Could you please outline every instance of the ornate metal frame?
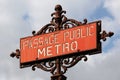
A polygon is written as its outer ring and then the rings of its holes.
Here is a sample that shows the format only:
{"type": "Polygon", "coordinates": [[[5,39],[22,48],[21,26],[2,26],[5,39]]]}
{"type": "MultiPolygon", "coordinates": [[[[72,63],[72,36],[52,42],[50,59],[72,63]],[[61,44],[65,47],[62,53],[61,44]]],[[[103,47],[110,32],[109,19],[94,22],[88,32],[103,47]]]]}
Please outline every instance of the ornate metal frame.
{"type": "MultiPolygon", "coordinates": [[[[82,54],[78,55],[77,55],[65,57],[57,57],[56,59],[50,60],[45,61],[37,63],[37,62],[33,65],[29,65],[32,66],[32,70],[35,71],[35,67],[39,68],[45,71],[51,72],[53,76],[51,76],[51,80],[66,80],[66,77],[63,75],[66,73],[67,69],[73,66],[79,62],[80,60],[84,59],[84,61],[87,61],[87,56],[85,55],[80,55],[82,54]]],[[[66,11],[62,10],[62,6],[60,5],[56,5],[55,8],[55,12],[50,15],[53,17],[50,23],[41,28],[38,32],[33,31],[33,33],[32,31],[33,36],[39,35],[52,32],[60,30],[67,29],[72,27],[79,26],[85,24],[87,24],[87,19],[85,19],[84,18],[83,23],[73,19],[67,19],[67,18],[64,14],[63,16],[63,12],[65,15],[66,11]]],[[[102,34],[101,32],[101,38],[104,42],[106,39],[106,37],[110,37],[114,34],[113,32],[109,32],[108,35],[104,30],[102,34]]],[[[13,57],[19,58],[20,56],[20,50],[18,49],[17,48],[16,52],[12,52],[10,56],[13,57]]],[[[23,67],[22,65],[21,67],[23,67]]]]}

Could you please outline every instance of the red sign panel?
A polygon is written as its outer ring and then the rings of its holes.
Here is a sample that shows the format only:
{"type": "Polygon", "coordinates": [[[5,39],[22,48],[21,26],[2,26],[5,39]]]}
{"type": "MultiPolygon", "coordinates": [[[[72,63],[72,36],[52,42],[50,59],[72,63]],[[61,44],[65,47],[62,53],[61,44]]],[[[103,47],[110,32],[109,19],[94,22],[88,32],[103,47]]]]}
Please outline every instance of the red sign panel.
{"type": "Polygon", "coordinates": [[[92,50],[97,50],[98,48],[98,42],[101,42],[98,39],[99,32],[98,27],[99,27],[100,30],[100,27],[102,26],[97,26],[99,25],[97,24],[101,22],[94,22],[92,23],[88,23],[90,24],[83,25],[68,29],[65,30],[57,31],[50,33],[40,35],[36,36],[34,36],[23,38],[20,39],[20,47],[21,55],[20,53],[21,57],[20,61],[21,65],[23,63],[27,63],[36,61],[36,59],[38,60],[42,60],[56,57],[61,56],[73,54],[92,50]]]}

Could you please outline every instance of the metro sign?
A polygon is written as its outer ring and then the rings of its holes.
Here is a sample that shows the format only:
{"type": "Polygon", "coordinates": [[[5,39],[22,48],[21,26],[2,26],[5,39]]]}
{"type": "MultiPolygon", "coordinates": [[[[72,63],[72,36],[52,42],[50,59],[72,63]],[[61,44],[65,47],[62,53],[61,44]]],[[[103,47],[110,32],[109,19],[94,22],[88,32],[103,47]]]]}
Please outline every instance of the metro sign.
{"type": "Polygon", "coordinates": [[[36,61],[40,61],[49,59],[57,57],[62,57],[71,55],[82,54],[93,54],[100,53],[101,51],[100,33],[101,31],[101,21],[98,21],[90,23],[84,25],[78,26],[71,28],[63,30],[53,32],[45,34],[43,34],[35,36],[31,36],[23,38],[20,39],[20,56],[20,63],[23,64],[28,64],[36,61]]]}

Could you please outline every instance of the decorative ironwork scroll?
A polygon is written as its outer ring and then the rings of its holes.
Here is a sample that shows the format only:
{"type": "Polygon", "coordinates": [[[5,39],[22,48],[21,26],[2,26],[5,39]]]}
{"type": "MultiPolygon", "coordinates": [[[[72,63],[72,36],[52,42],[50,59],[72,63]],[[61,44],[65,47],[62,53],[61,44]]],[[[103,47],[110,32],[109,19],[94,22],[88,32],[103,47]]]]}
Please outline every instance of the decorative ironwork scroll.
{"type": "MultiPolygon", "coordinates": [[[[61,30],[71,28],[77,26],[84,25],[82,24],[87,24],[87,19],[84,19],[83,23],[73,19],[69,19],[64,15],[61,14],[66,13],[66,11],[63,11],[61,5],[56,5],[55,8],[55,12],[50,15],[53,16],[53,17],[50,23],[46,25],[36,33],[35,31],[32,32],[34,36],[37,35],[39,35],[52,32],[59,30],[61,30]]],[[[64,75],[62,74],[66,73],[68,67],[69,68],[73,66],[79,62],[83,57],[85,62],[86,60],[87,62],[87,57],[84,55],[80,55],[78,56],[79,55],[65,58],[59,58],[55,60],[46,61],[46,62],[37,63],[32,66],[32,70],[35,70],[35,67],[42,69],[42,70],[51,72],[53,75],[64,75]]]]}
{"type": "Polygon", "coordinates": [[[61,70],[60,73],[63,74],[67,71],[67,68],[69,68],[73,66],[78,63],[78,62],[84,58],[84,61],[87,61],[87,57],[84,55],[80,55],[78,56],[74,56],[67,58],[60,58],[56,59],[56,60],[52,60],[45,62],[37,63],[32,66],[32,69],[34,72],[35,68],[36,67],[42,69],[42,70],[51,72],[53,75],[57,74],[57,64],[61,64],[60,65],[61,70]],[[59,62],[57,61],[59,59],[59,62]]]}

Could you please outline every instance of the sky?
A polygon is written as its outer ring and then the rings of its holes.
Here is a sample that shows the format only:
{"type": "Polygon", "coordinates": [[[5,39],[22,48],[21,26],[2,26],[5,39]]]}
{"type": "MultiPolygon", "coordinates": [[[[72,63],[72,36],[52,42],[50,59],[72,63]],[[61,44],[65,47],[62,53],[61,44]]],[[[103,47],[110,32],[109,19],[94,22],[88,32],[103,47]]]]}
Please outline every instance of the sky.
{"type": "Polygon", "coordinates": [[[120,80],[120,29],[120,0],[0,0],[0,80],[49,80],[51,75],[49,72],[46,72],[39,69],[36,69],[36,71],[32,71],[31,66],[30,68],[26,68],[20,69],[19,66],[19,60],[14,58],[14,59],[9,56],[11,52],[16,51],[14,50],[19,49],[20,43],[20,38],[28,36],[31,36],[33,30],[37,31],[46,24],[50,22],[52,18],[51,19],[51,14],[52,12],[53,14],[55,5],[58,4],[62,5],[63,9],[67,11],[66,15],[68,19],[69,18],[75,19],[79,21],[83,21],[84,18],[87,18],[89,23],[90,22],[100,20],[102,21],[102,30],[106,30],[107,32],[111,31],[115,33],[113,37],[109,38],[108,37],[106,42],[101,41],[102,43],[102,52],[103,53],[94,55],[88,56],[88,62],[80,61],[78,64],[71,68],[70,67],[65,75],[66,77],[67,75],[67,80],[72,80],[76,79],[81,80],[120,80]]]}

